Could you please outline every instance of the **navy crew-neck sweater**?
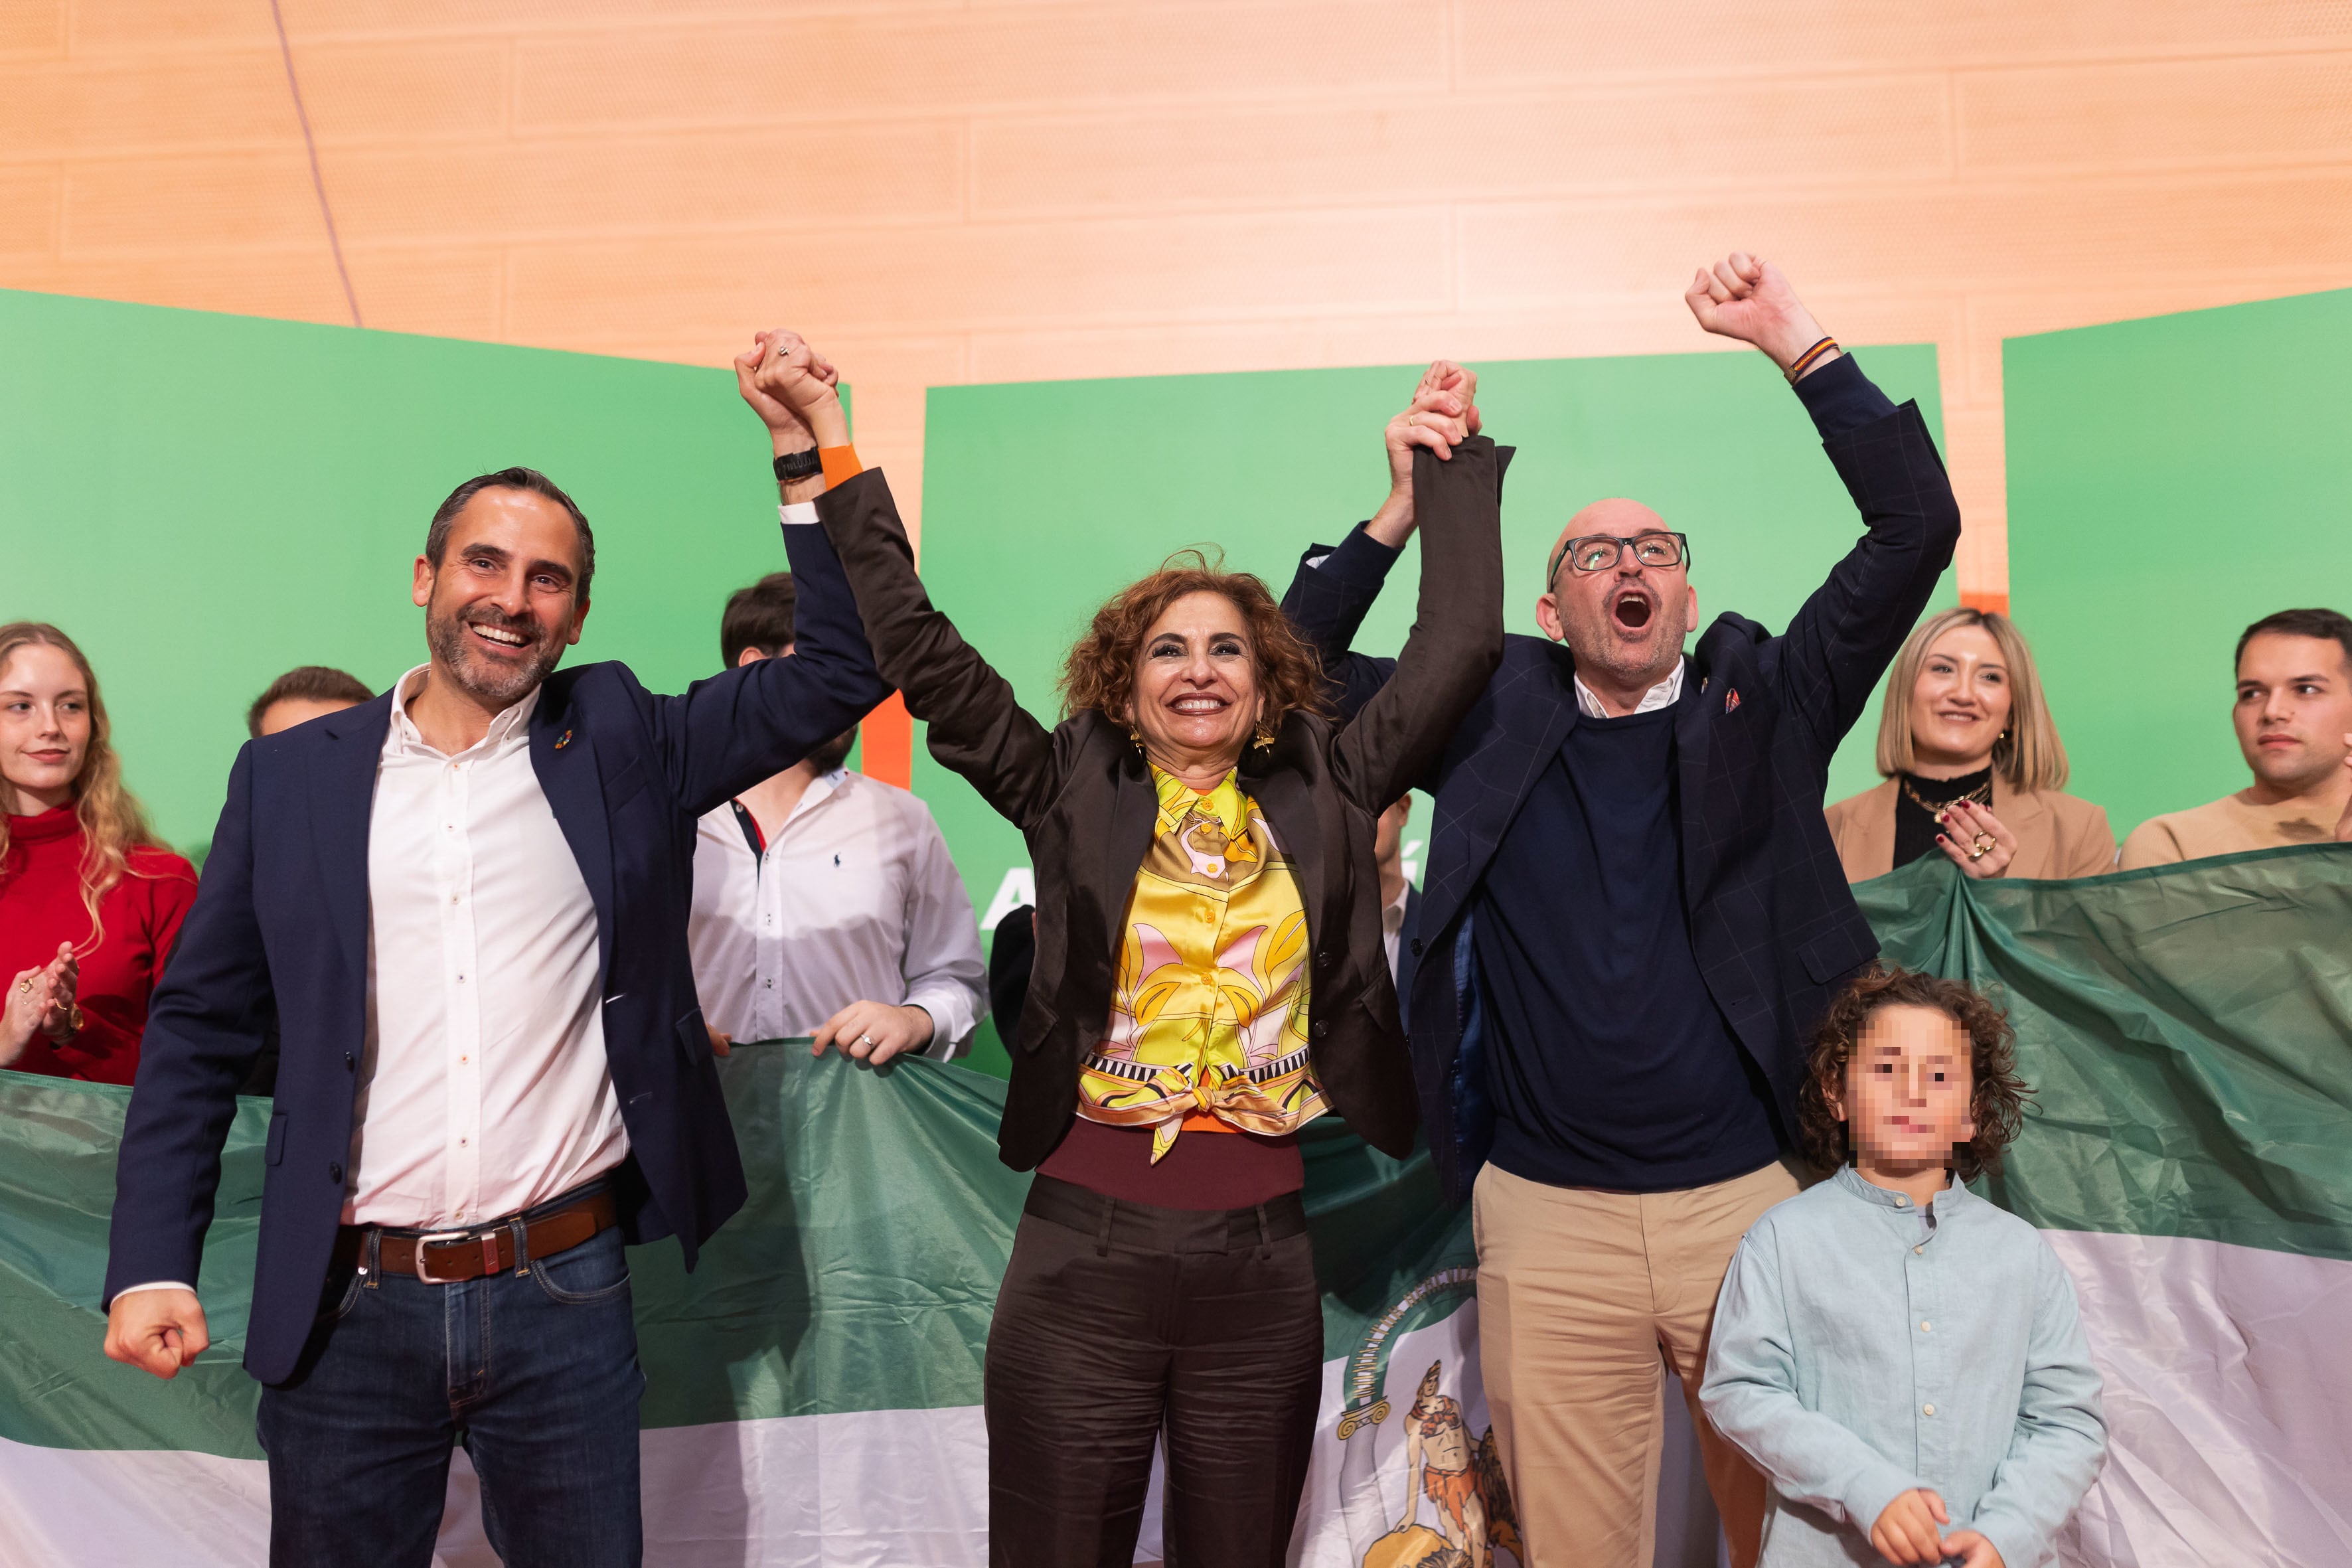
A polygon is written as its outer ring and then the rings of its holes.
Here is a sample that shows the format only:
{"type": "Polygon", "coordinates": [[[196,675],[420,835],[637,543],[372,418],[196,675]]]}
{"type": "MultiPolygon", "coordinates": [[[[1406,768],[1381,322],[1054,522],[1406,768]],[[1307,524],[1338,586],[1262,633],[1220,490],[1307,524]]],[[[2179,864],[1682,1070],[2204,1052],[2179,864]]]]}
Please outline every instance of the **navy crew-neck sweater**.
{"type": "Polygon", "coordinates": [[[1491,1160],[1509,1173],[1547,1184],[1636,1192],[1674,1190],[1731,1179],[1772,1162],[1780,1146],[1768,1088],[1712,1000],[1692,945],[1682,894],[1675,729],[1677,714],[1699,698],[1699,680],[1687,673],[1680,703],[1622,718],[1580,717],[1501,839],[1473,912],[1474,941],[1489,1017],[1488,1079],[1498,1119],[1491,1160]]]}
{"type": "MultiPolygon", "coordinates": [[[[1473,896],[1473,935],[1487,1019],[1489,1089],[1497,1115],[1492,1161],[1512,1174],[1552,1184],[1639,1192],[1668,1191],[1731,1179],[1771,1163],[1784,1141],[1769,1087],[1712,1000],[1694,952],[1684,900],[1675,727],[1677,714],[1701,696],[1697,673],[1687,668],[1680,703],[1642,714],[1600,721],[1581,715],[1528,795],[1473,896]]],[[[1884,416],[1895,406],[1848,355],[1803,378],[1794,388],[1824,441],[1884,416]]]]}

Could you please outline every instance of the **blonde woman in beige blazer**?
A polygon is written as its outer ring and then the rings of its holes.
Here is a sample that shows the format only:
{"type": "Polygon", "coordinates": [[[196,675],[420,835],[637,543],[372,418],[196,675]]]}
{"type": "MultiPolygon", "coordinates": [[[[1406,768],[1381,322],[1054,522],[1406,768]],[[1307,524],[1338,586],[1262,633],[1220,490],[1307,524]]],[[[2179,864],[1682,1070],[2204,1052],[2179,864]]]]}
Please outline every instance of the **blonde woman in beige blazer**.
{"type": "Polygon", "coordinates": [[[1931,616],[1912,632],[1889,672],[1875,757],[1885,783],[1826,807],[1827,823],[1850,882],[1873,879],[1929,853],[1940,852],[1970,876],[2058,879],[2100,874],[2113,868],[2116,844],[2103,807],[2063,793],[2068,764],[2025,641],[2006,616],[1958,607],[1931,616]]]}

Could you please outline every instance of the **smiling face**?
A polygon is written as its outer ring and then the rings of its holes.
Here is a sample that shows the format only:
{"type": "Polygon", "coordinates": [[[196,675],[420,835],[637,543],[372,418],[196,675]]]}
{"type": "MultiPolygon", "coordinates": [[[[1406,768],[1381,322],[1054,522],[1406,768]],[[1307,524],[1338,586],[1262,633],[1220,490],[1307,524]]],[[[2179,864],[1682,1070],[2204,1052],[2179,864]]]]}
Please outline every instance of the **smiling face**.
{"type": "Polygon", "coordinates": [[[2342,772],[2348,733],[2352,733],[2352,668],[2341,644],[2332,638],[2265,632],[2250,638],[2240,659],[2233,721],[2246,763],[2263,784],[2292,795],[2314,789],[2342,772]]]}
{"type": "Polygon", "coordinates": [[[526,490],[493,486],[476,494],[453,519],[441,564],[419,556],[415,566],[414,602],[427,608],[427,638],[436,671],[487,708],[504,709],[529,694],[557,665],[565,647],[576,643],[589,605],[575,594],[582,563],[580,536],[568,513],[557,502],[526,490]]]}
{"type": "Polygon", "coordinates": [[[1972,772],[1986,765],[2001,733],[2009,727],[2011,714],[2011,677],[1998,642],[1981,625],[1958,625],[1946,631],[1933,642],[1922,661],[1910,697],[1910,729],[1915,756],[1921,764],[1972,772]]]}
{"type": "MultiPolygon", "coordinates": [[[[1584,574],[1562,561],[1538,605],[1537,620],[1547,636],[1570,647],[1581,671],[1625,689],[1643,689],[1671,675],[1697,612],[1696,595],[1687,579],[1687,560],[1664,568],[1642,565],[1633,549],[1623,549],[1614,567],[1584,574]]],[[[1565,540],[1601,534],[1623,539],[1667,531],[1663,519],[1648,507],[1625,499],[1599,500],[1576,514],[1552,547],[1556,558],[1565,540]]]]}
{"type": "Polygon", "coordinates": [[[88,753],[92,726],[88,684],[74,659],[53,644],[32,642],[18,646],[0,667],[0,782],[10,798],[0,802],[11,815],[32,815],[69,803],[88,753]]]}
{"type": "Polygon", "coordinates": [[[1258,724],[1261,704],[1255,654],[1242,611],[1223,594],[1201,590],[1173,600],[1145,635],[1136,658],[1129,721],[1142,737],[1147,756],[1166,771],[1185,774],[1221,773],[1236,763],[1258,724]]]}
{"type": "Polygon", "coordinates": [[[1977,1136],[1971,1113],[1972,1046],[1969,1033],[1949,1015],[1932,1007],[1890,1004],[1869,1015],[1846,1065],[1844,1083],[1834,1109],[1863,1166],[1888,1170],[1918,1169],[1950,1163],[1955,1148],[1977,1136]]]}

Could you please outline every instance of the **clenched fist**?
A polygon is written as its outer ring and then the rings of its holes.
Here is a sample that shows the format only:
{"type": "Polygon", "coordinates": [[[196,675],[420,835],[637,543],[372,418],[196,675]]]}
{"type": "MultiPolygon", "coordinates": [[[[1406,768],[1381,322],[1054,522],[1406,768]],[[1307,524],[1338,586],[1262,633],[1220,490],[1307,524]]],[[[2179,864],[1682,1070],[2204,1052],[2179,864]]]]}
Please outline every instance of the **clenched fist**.
{"type": "MultiPolygon", "coordinates": [[[[1776,266],[1748,253],[1735,251],[1710,268],[1700,268],[1685,298],[1696,321],[1706,331],[1748,343],[1767,353],[1784,372],[1826,335],[1776,266]]],[[[1836,357],[1833,353],[1816,362],[1816,366],[1836,357]]]]}
{"type": "Polygon", "coordinates": [[[168,1380],[191,1363],[210,1344],[205,1316],[194,1292],[173,1288],[135,1290],[118,1295],[111,1304],[103,1348],[106,1356],[168,1380]]]}

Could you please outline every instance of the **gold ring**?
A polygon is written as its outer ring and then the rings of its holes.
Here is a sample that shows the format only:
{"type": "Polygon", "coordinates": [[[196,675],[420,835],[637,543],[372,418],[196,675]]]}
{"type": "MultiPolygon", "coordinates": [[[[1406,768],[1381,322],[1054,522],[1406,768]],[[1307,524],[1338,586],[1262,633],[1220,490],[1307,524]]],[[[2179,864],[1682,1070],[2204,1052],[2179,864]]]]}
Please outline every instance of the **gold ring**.
{"type": "Polygon", "coordinates": [[[21,994],[30,994],[33,987],[33,980],[28,976],[19,981],[18,989],[21,994]]]}
{"type": "Polygon", "coordinates": [[[1996,845],[1997,841],[1990,833],[1979,833],[1971,842],[1976,854],[1980,855],[1988,851],[1996,845]]]}

